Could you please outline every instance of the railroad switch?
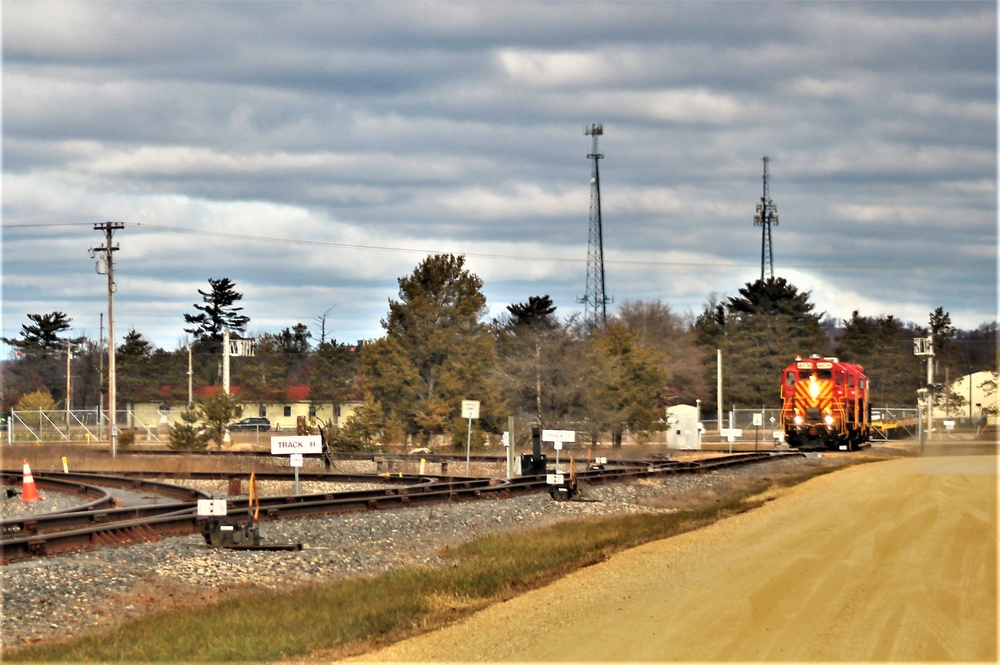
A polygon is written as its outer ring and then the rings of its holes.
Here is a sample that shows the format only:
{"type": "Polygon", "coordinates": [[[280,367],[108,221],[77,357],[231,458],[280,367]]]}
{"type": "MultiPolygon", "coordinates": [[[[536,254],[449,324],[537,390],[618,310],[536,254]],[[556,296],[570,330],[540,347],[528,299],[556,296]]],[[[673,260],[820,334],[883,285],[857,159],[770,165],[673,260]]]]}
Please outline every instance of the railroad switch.
{"type": "Polygon", "coordinates": [[[302,550],[302,543],[288,544],[276,544],[266,545],[261,543],[259,528],[253,518],[244,523],[239,521],[215,519],[205,519],[202,528],[202,534],[207,544],[212,547],[232,549],[251,550],[266,550],[270,551],[283,550],[302,550]]]}
{"type": "Polygon", "coordinates": [[[556,485],[552,485],[549,490],[550,495],[554,500],[561,501],[566,501],[574,499],[579,495],[580,487],[575,479],[567,483],[556,485]]]}
{"type": "Polygon", "coordinates": [[[204,522],[202,529],[202,534],[207,544],[213,547],[252,546],[260,545],[259,527],[251,520],[245,523],[215,519],[209,519],[204,522]]]}

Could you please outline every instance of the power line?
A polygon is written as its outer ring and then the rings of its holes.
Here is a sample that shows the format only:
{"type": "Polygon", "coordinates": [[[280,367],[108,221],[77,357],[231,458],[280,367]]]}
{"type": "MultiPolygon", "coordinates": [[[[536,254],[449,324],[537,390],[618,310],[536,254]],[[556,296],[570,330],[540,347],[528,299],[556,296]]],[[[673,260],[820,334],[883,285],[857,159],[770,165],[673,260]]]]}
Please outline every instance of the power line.
{"type": "MultiPolygon", "coordinates": [[[[353,250],[413,253],[424,255],[450,253],[444,250],[343,243],[210,231],[165,225],[138,223],[125,223],[125,227],[140,230],[153,230],[226,239],[304,246],[328,247],[353,250]]],[[[954,263],[933,263],[922,262],[918,265],[869,264],[861,262],[854,263],[844,262],[835,264],[786,264],[788,268],[804,270],[838,270],[857,271],[860,267],[866,270],[890,270],[943,269],[956,267],[954,263]]],[[[715,269],[757,267],[757,262],[740,262],[726,261],[710,262],[694,260],[688,261],[663,260],[619,259],[604,258],[604,264],[631,266],[670,266],[715,269]]],[[[466,257],[516,261],[575,264],[585,263],[586,259],[564,257],[465,252],[458,252],[466,257]]],[[[4,224],[3,229],[24,228],[76,227],[84,225],[77,223],[54,223],[50,224],[4,224]]]]}

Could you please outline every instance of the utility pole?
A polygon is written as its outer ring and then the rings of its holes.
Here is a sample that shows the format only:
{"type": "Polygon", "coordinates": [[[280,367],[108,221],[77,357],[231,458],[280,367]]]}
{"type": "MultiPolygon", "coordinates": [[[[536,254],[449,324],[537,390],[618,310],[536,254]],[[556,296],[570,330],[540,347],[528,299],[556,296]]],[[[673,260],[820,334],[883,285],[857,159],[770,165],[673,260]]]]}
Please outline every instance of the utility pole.
{"type": "Polygon", "coordinates": [[[592,136],[592,151],[586,156],[593,161],[592,170],[590,214],[586,287],[586,293],[576,300],[585,306],[584,318],[594,327],[603,328],[606,323],[606,304],[611,300],[606,296],[605,287],[603,250],[603,239],[600,196],[600,184],[598,160],[604,157],[598,150],[598,137],[603,134],[603,124],[592,124],[584,130],[585,135],[592,136]]]}
{"type": "Polygon", "coordinates": [[[67,432],[71,425],[70,413],[71,409],[72,384],[71,379],[72,344],[69,340],[68,340],[66,343],[67,348],[66,369],[66,397],[65,401],[66,413],[66,420],[67,432]]]}
{"type": "Polygon", "coordinates": [[[120,248],[112,244],[113,232],[125,228],[123,223],[106,222],[94,225],[94,230],[102,231],[105,235],[105,244],[100,247],[90,249],[91,257],[95,258],[99,253],[103,256],[97,260],[97,274],[107,274],[108,278],[107,294],[108,298],[108,327],[109,333],[108,364],[109,422],[110,428],[111,456],[116,458],[116,447],[117,433],[115,357],[116,353],[114,325],[114,293],[117,287],[114,281],[113,252],[120,248]]]}
{"type": "Polygon", "coordinates": [[[228,328],[224,328],[223,333],[223,387],[224,393],[228,396],[230,393],[230,336],[228,328]]]}
{"type": "Polygon", "coordinates": [[[97,418],[98,428],[98,440],[103,440],[103,424],[100,415],[104,409],[104,394],[103,390],[104,378],[103,356],[100,354],[100,350],[103,346],[104,342],[104,328],[103,319],[104,315],[102,311],[100,315],[99,353],[99,385],[101,388],[99,395],[99,405],[97,418]]]}
{"type": "Polygon", "coordinates": [[[760,201],[757,205],[754,217],[754,225],[762,227],[761,274],[761,281],[765,280],[765,268],[768,268],[768,277],[773,278],[774,274],[773,267],[773,251],[771,235],[771,225],[777,226],[779,222],[777,207],[769,197],[769,180],[768,169],[769,157],[763,156],[763,192],[760,201]]]}

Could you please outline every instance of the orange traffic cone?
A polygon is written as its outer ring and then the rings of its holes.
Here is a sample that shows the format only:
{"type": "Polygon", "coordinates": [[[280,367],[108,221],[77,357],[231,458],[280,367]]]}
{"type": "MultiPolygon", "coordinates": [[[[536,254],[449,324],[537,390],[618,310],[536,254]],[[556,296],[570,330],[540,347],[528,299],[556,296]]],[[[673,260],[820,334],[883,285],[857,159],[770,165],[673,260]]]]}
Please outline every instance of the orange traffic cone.
{"type": "Polygon", "coordinates": [[[22,502],[31,502],[39,500],[42,498],[39,493],[33,478],[31,470],[27,460],[25,458],[23,469],[23,480],[21,498],[22,502]]]}

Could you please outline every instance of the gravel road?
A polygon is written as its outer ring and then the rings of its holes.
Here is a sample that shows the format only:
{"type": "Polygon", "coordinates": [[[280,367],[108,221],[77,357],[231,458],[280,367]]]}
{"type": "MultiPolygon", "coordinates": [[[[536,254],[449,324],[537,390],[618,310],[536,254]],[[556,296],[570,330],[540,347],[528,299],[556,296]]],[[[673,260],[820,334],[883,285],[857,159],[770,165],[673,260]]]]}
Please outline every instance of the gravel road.
{"type": "Polygon", "coordinates": [[[357,659],[365,661],[621,662],[997,662],[997,460],[995,448],[984,456],[911,458],[857,466],[803,483],[762,507],[695,531],[635,548],[504,603],[497,604],[445,629],[413,638],[357,659]]]}

